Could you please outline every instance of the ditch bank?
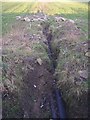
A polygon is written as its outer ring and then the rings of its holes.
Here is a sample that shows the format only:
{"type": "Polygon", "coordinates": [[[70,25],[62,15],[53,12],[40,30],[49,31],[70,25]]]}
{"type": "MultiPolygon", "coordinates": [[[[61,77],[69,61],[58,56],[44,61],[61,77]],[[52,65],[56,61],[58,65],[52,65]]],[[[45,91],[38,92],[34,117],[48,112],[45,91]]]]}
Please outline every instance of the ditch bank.
{"type": "Polygon", "coordinates": [[[24,80],[20,83],[22,83],[20,90],[21,96],[20,96],[22,103],[21,101],[24,111],[24,117],[27,118],[49,118],[49,117],[54,119],[55,118],[67,118],[65,104],[64,105],[64,100],[62,99],[60,91],[57,87],[56,80],[56,76],[55,78],[54,74],[56,67],[56,62],[55,62],[58,56],[56,58],[56,54],[52,50],[51,43],[53,36],[53,34],[51,30],[49,32],[49,24],[44,24],[45,26],[45,28],[43,28],[42,32],[46,39],[47,40],[45,44],[47,44],[47,54],[49,58],[50,62],[49,69],[47,63],[45,63],[45,61],[40,58],[30,57],[24,59],[21,66],[23,66],[24,70],[25,71],[22,71],[23,76],[22,80],[24,80]],[[26,92],[30,91],[29,92],[29,93],[26,92]],[[33,97],[32,95],[33,92],[33,97]]]}

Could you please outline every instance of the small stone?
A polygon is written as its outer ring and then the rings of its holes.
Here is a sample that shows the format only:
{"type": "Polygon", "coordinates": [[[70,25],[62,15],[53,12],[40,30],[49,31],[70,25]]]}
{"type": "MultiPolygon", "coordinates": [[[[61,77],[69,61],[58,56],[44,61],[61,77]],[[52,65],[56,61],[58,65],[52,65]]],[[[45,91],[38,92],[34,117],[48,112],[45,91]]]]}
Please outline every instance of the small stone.
{"type": "Polygon", "coordinates": [[[78,71],[78,72],[80,76],[81,77],[87,79],[88,78],[88,74],[87,70],[83,70],[81,71],[82,70],[78,71]]]}
{"type": "Polygon", "coordinates": [[[34,89],[35,88],[38,86],[34,85],[34,89]]]}
{"type": "Polygon", "coordinates": [[[35,103],[37,100],[34,100],[35,103]]]}
{"type": "Polygon", "coordinates": [[[74,24],[75,23],[73,19],[72,21],[71,18],[69,21],[74,24]]]}
{"type": "Polygon", "coordinates": [[[42,108],[44,106],[43,103],[40,107],[42,108]]]}
{"type": "Polygon", "coordinates": [[[21,18],[21,16],[16,16],[16,20],[20,20],[21,18]]]}
{"type": "Polygon", "coordinates": [[[90,57],[90,52],[86,52],[85,55],[86,57],[90,57]]]}
{"type": "Polygon", "coordinates": [[[30,22],[30,19],[27,17],[26,17],[24,19],[26,22],[30,22]]]}
{"type": "Polygon", "coordinates": [[[66,19],[62,17],[61,18],[62,21],[66,21],[66,19]]]}
{"type": "Polygon", "coordinates": [[[66,19],[62,17],[55,17],[55,18],[57,22],[61,20],[64,21],[66,21],[66,19]]]}
{"type": "Polygon", "coordinates": [[[40,65],[42,65],[42,61],[41,58],[38,58],[37,61],[39,64],[40,65]]]}

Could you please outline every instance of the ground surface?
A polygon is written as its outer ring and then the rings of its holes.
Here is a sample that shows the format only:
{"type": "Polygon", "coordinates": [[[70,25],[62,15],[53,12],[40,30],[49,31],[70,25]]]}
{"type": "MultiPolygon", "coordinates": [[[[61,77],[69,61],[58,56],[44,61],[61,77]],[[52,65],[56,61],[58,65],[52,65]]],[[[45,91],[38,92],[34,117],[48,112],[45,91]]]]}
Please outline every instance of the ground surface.
{"type": "MultiPolygon", "coordinates": [[[[82,96],[87,96],[87,75],[83,73],[87,71],[87,56],[90,54],[87,54],[87,30],[82,30],[82,24],[86,22],[86,19],[85,21],[78,19],[73,20],[67,19],[62,17],[62,15],[48,16],[41,13],[35,14],[29,14],[17,16],[16,17],[14,13],[14,21],[16,22],[11,25],[11,30],[6,33],[3,37],[3,80],[2,91],[3,89],[3,117],[9,118],[14,117],[12,118],[28,117],[32,117],[51,118],[51,113],[49,105],[49,99],[52,94],[54,79],[56,77],[58,88],[62,89],[63,97],[67,105],[67,109],[69,117],[87,117],[87,99],[82,99],[82,96]],[[53,33],[53,38],[51,44],[53,54],[53,58],[55,65],[55,70],[53,75],[51,72],[52,62],[49,55],[51,53],[48,49],[47,37],[43,34],[43,30],[48,23],[51,24],[49,28],[53,33]],[[84,79],[79,76],[78,71],[83,74],[84,79]],[[78,104],[82,104],[81,107],[78,108],[78,104]],[[83,114],[82,109],[84,112],[83,114]],[[17,112],[15,112],[18,111],[18,115],[17,112]]],[[[15,9],[10,12],[20,9],[21,3],[15,7],[15,9]]],[[[43,8],[47,8],[50,6],[48,6],[43,8]]],[[[4,11],[8,9],[4,8],[4,11]]],[[[4,13],[3,15],[8,14],[4,13]]],[[[52,7],[53,9],[53,4],[52,7]]],[[[86,15],[81,15],[84,16],[86,15]]]]}

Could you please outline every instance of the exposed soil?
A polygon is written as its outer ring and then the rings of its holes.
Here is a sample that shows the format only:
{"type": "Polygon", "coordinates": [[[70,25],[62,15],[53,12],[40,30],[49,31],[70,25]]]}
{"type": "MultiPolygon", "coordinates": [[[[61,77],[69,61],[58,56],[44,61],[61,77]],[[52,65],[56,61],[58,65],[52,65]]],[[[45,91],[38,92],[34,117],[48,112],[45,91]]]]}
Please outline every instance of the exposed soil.
{"type": "Polygon", "coordinates": [[[38,62],[35,61],[35,59],[28,58],[24,60],[23,65],[30,65],[32,69],[28,68],[28,70],[26,71],[24,71],[24,78],[22,82],[21,93],[20,91],[21,95],[21,99],[24,110],[26,113],[30,113],[28,115],[28,117],[35,118],[33,117],[38,118],[45,118],[45,117],[49,118],[51,116],[47,116],[50,115],[49,102],[50,101],[48,101],[53,89],[53,77],[51,73],[46,69],[46,66],[43,62],[42,65],[39,65],[38,62]]]}
{"type": "MultiPolygon", "coordinates": [[[[55,39],[57,41],[56,39],[64,39],[60,41],[59,40],[58,46],[63,44],[67,46],[68,43],[71,41],[71,44],[72,45],[67,47],[71,47],[73,46],[72,43],[75,43],[79,41],[82,34],[81,35],[80,31],[74,24],[67,20],[65,21],[57,22],[57,30],[52,33],[54,34],[53,35],[49,32],[52,32],[47,27],[46,30],[48,32],[43,31],[43,25],[41,25],[39,24],[43,21],[42,20],[37,22],[36,27],[36,34],[31,34],[33,33],[29,31],[35,29],[35,26],[33,26],[33,28],[29,30],[28,28],[30,27],[28,22],[27,22],[23,20],[19,20],[21,21],[16,21],[16,22],[12,27],[11,31],[6,35],[3,38],[3,58],[9,58],[4,61],[9,64],[7,65],[11,68],[7,70],[6,74],[10,77],[9,80],[11,86],[16,85],[18,80],[20,76],[15,78],[13,77],[16,74],[15,69],[19,63],[22,75],[22,78],[19,85],[19,90],[15,90],[17,89],[17,87],[11,91],[16,91],[16,95],[18,93],[19,98],[15,97],[15,98],[10,96],[11,95],[6,92],[3,92],[3,96],[7,95],[6,96],[5,99],[3,99],[4,102],[9,101],[9,103],[12,99],[12,104],[14,104],[15,101],[13,101],[16,98],[20,105],[21,107],[18,109],[22,110],[18,112],[21,114],[16,115],[17,118],[23,117],[26,118],[51,118],[50,103],[50,101],[49,100],[52,95],[53,90],[54,86],[53,87],[54,81],[54,75],[50,70],[52,69],[48,67],[48,63],[40,58],[40,63],[38,62],[37,57],[33,57],[28,54],[26,56],[26,52],[29,53],[32,51],[33,43],[38,43],[40,42],[45,43],[47,49],[46,50],[50,60],[54,58],[51,62],[54,62],[55,64],[54,69],[56,66],[56,65],[59,54],[60,51],[52,49],[53,53],[53,57],[50,59],[49,52],[51,52],[47,50],[49,42],[46,42],[52,39],[51,38],[55,39]],[[58,27],[62,25],[61,30],[60,32],[58,27]],[[17,51],[20,50],[21,54],[17,51]],[[62,29],[63,27],[63,31],[62,29]],[[10,101],[9,99],[10,97],[10,101]]],[[[5,115],[9,113],[5,112],[5,107],[3,104],[3,118],[6,117],[14,117],[16,116],[14,115],[11,116],[5,115]]],[[[12,105],[8,107],[8,109],[13,106],[12,105]]],[[[27,17],[30,18],[30,16],[27,17]]]]}

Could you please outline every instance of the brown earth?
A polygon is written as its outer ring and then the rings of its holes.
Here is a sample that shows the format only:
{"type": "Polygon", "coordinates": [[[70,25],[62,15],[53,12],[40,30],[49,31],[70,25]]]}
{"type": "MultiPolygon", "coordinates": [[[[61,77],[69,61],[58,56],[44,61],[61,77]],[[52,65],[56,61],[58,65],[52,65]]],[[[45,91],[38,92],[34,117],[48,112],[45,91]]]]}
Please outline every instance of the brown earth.
{"type": "Polygon", "coordinates": [[[49,105],[49,101],[48,101],[53,89],[53,77],[50,72],[48,72],[47,68],[46,70],[46,66],[43,62],[41,66],[35,59],[28,58],[24,60],[23,65],[23,66],[27,68],[28,66],[28,70],[24,69],[23,74],[24,78],[23,78],[21,90],[20,89],[22,105],[25,111],[26,112],[27,112],[29,117],[36,118],[34,117],[39,118],[45,118],[47,114],[47,118],[49,117],[48,115],[48,111],[50,115],[49,105]]]}

